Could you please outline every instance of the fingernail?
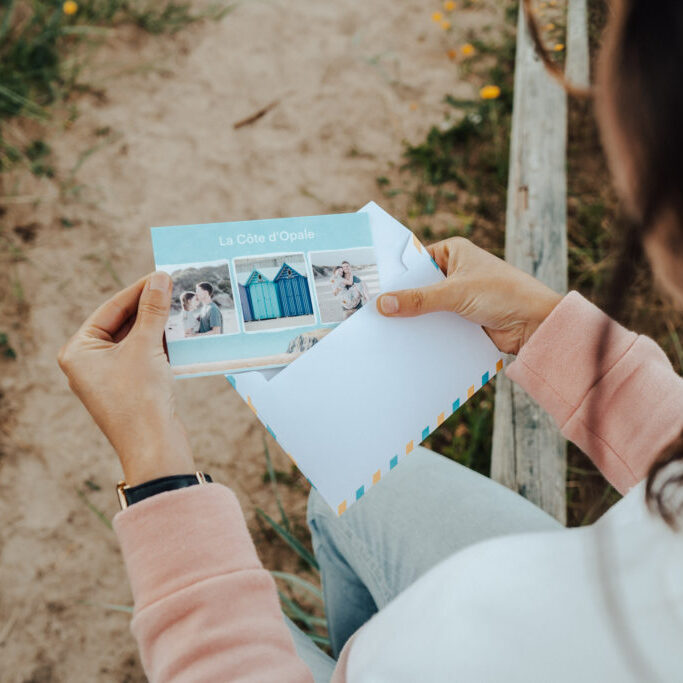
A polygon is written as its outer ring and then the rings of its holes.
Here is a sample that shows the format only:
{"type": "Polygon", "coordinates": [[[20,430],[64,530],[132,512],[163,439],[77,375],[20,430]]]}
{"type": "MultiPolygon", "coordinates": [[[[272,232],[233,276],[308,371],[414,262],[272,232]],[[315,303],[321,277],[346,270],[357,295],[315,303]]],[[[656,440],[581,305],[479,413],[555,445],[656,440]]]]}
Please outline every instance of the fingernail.
{"type": "Polygon", "coordinates": [[[381,296],[380,303],[381,309],[383,313],[388,314],[394,314],[398,312],[399,308],[399,303],[397,297],[389,295],[381,296]]]}
{"type": "Polygon", "coordinates": [[[166,291],[168,288],[168,282],[169,278],[167,274],[159,271],[154,273],[150,279],[149,284],[149,289],[152,290],[166,291]]]}

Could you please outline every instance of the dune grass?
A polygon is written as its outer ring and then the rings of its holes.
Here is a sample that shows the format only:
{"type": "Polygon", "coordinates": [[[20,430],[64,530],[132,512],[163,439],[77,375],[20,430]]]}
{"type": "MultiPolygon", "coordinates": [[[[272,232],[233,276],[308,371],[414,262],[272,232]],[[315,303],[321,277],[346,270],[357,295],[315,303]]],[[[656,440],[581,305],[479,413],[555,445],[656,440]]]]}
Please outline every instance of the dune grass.
{"type": "Polygon", "coordinates": [[[87,91],[89,85],[78,80],[91,49],[109,35],[112,29],[125,24],[134,25],[151,34],[173,33],[201,19],[220,19],[233,8],[232,4],[218,2],[196,11],[190,2],[139,0],[93,0],[57,2],[53,0],[7,0],[0,8],[0,173],[23,163],[36,175],[54,176],[54,169],[50,161],[50,149],[42,140],[36,139],[23,148],[10,144],[3,133],[3,124],[19,117],[45,121],[50,118],[52,106],[65,103],[79,92],[87,91]]]}
{"type": "Polygon", "coordinates": [[[310,547],[310,534],[307,529],[297,528],[292,522],[286,512],[279,493],[279,479],[287,478],[274,469],[267,444],[264,438],[263,444],[267,475],[280,518],[277,522],[261,508],[255,509],[258,515],[298,559],[298,569],[296,574],[279,571],[271,571],[279,586],[278,591],[284,613],[291,619],[317,644],[329,652],[330,643],[327,635],[319,568],[318,563],[310,547]],[[302,578],[302,575],[311,577],[313,581],[302,578]]]}

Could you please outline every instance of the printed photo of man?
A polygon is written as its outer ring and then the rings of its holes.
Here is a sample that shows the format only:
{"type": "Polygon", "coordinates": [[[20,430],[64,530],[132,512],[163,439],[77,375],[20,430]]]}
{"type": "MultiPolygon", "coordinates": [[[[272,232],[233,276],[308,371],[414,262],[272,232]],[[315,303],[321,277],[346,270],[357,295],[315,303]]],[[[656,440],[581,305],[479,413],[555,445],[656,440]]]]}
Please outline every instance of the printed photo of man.
{"type": "Polygon", "coordinates": [[[206,335],[223,334],[223,317],[221,311],[212,298],[214,290],[213,286],[207,282],[201,282],[196,285],[195,295],[201,306],[198,317],[199,321],[199,328],[197,332],[189,331],[185,335],[194,337],[206,335]]]}

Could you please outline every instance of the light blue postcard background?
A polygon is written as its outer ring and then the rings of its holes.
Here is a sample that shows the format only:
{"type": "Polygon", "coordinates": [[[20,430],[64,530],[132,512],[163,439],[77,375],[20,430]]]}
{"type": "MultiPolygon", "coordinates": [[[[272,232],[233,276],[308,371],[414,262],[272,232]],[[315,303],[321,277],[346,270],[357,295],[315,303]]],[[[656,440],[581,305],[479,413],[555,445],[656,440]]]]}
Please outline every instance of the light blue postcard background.
{"type": "MultiPolygon", "coordinates": [[[[239,332],[232,334],[212,335],[167,342],[171,366],[192,366],[229,360],[263,358],[283,353],[294,336],[325,327],[332,327],[338,323],[321,323],[308,251],[342,250],[373,246],[368,216],[364,212],[330,215],[161,227],[151,227],[151,233],[156,267],[172,274],[174,267],[228,260],[239,332]],[[245,332],[235,267],[233,258],[267,256],[299,253],[305,254],[307,276],[312,300],[315,322],[304,326],[298,326],[294,317],[291,328],[267,330],[260,332],[245,332]]],[[[207,371],[194,367],[186,376],[196,376],[208,374],[222,374],[226,371],[218,368],[207,371]]],[[[252,369],[274,366],[265,364],[248,368],[252,369]]]]}

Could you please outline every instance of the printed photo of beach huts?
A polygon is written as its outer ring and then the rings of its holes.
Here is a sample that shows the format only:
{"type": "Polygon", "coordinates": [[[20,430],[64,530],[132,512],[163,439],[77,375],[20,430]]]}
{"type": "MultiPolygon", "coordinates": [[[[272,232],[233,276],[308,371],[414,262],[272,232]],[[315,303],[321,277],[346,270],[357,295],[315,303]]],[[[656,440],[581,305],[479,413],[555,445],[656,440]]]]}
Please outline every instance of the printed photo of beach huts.
{"type": "Polygon", "coordinates": [[[314,324],[315,318],[311,293],[305,259],[303,253],[294,253],[265,257],[252,257],[233,260],[238,283],[240,305],[245,331],[250,332],[304,326],[314,324]]]}

